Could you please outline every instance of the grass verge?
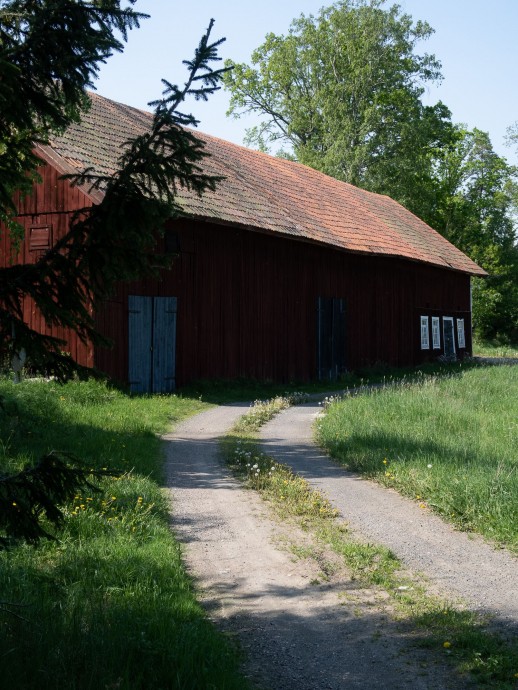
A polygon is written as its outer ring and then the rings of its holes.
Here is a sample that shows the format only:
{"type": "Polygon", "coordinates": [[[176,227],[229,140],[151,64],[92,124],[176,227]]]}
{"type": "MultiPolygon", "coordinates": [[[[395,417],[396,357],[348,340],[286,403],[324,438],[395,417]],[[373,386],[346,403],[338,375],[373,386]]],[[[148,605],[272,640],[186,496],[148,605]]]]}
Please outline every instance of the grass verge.
{"type": "Polygon", "coordinates": [[[11,471],[53,449],[72,451],[92,468],[110,467],[123,471],[119,478],[101,481],[98,492],[78,494],[65,509],[65,526],[54,541],[43,542],[36,548],[21,545],[0,553],[0,676],[5,687],[29,689],[83,690],[198,689],[220,688],[240,690],[248,685],[238,673],[236,653],[207,620],[196,600],[182,564],[179,547],[168,526],[168,504],[162,488],[162,446],[157,434],[166,431],[172,422],[207,407],[198,401],[171,396],[130,397],[95,381],[62,385],[30,380],[16,386],[2,379],[0,418],[0,470],[11,471]]]}
{"type": "Polygon", "coordinates": [[[449,376],[477,366],[476,362],[466,360],[453,363],[444,363],[438,362],[426,363],[418,367],[396,368],[384,364],[380,364],[345,374],[337,381],[292,382],[288,384],[277,384],[270,381],[262,381],[246,379],[201,381],[194,382],[183,388],[181,393],[185,396],[217,404],[222,404],[239,401],[262,400],[295,395],[302,389],[307,394],[318,394],[334,391],[338,393],[350,388],[379,383],[391,383],[403,380],[408,381],[419,380],[424,376],[449,376]]]}
{"type": "Polygon", "coordinates": [[[331,405],[318,425],[318,439],[330,454],[352,470],[357,471],[418,501],[422,507],[429,507],[459,528],[478,532],[518,554],[518,461],[516,455],[518,444],[518,367],[514,366],[477,367],[447,378],[424,377],[419,384],[412,383],[369,392],[364,395],[348,397],[331,405]]]}
{"type": "MultiPolygon", "coordinates": [[[[314,540],[315,544],[329,547],[343,559],[353,579],[366,587],[380,587],[390,595],[390,599],[399,617],[426,634],[426,645],[442,652],[459,671],[472,673],[479,684],[502,690],[514,688],[518,685],[518,643],[506,641],[484,629],[484,622],[472,612],[459,610],[447,602],[427,593],[425,584],[415,577],[404,574],[402,565],[390,550],[378,545],[360,543],[351,535],[331,504],[321,492],[312,490],[308,483],[290,469],[258,451],[257,432],[261,425],[287,406],[301,399],[299,394],[295,400],[287,396],[280,396],[265,402],[257,402],[247,415],[241,418],[221,443],[224,457],[231,471],[251,489],[258,491],[281,520],[291,521],[305,530],[314,540]]],[[[303,553],[310,554],[312,550],[306,548],[303,553]]]]}
{"type": "Polygon", "coordinates": [[[507,344],[496,341],[486,341],[475,338],[473,344],[473,354],[477,356],[505,358],[518,358],[518,344],[507,343],[507,344]]]}

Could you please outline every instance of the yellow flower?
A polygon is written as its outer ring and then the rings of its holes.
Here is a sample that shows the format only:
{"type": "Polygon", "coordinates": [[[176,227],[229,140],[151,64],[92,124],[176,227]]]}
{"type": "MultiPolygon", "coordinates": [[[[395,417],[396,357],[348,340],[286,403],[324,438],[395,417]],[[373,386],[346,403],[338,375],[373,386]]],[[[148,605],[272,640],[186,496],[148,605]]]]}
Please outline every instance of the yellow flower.
{"type": "Polygon", "coordinates": [[[383,464],[386,464],[384,465],[388,464],[388,460],[386,458],[383,460],[383,464]]]}
{"type": "Polygon", "coordinates": [[[443,647],[447,649],[451,647],[451,643],[452,642],[446,641],[443,643],[443,647]]]}
{"type": "Polygon", "coordinates": [[[426,505],[424,503],[420,503],[419,506],[422,509],[426,508],[426,505]]]}

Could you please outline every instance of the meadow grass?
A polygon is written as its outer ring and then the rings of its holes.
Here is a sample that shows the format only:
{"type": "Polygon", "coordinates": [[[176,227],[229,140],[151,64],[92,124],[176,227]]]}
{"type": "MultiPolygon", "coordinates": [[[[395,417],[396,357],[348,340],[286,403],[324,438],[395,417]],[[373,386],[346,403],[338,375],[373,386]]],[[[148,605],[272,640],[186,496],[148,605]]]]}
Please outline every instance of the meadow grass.
{"type": "Polygon", "coordinates": [[[321,548],[331,548],[343,561],[349,571],[351,579],[361,586],[380,588],[389,594],[395,616],[422,633],[421,643],[438,653],[445,654],[445,661],[462,673],[469,672],[478,684],[501,690],[510,690],[516,686],[518,675],[518,645],[488,631],[482,619],[470,611],[460,610],[444,599],[430,594],[425,581],[407,571],[391,551],[382,545],[362,542],[352,535],[336,510],[324,494],[311,488],[308,482],[289,468],[260,451],[257,440],[257,432],[262,425],[291,404],[304,401],[304,394],[299,393],[293,400],[287,395],[264,401],[257,401],[248,413],[241,418],[221,441],[222,453],[229,468],[248,488],[259,492],[281,520],[292,522],[302,528],[314,541],[314,546],[293,546],[293,553],[301,557],[313,557],[322,566],[321,548]]]}
{"type": "Polygon", "coordinates": [[[497,341],[483,340],[474,338],[473,345],[473,352],[474,356],[494,357],[503,358],[518,358],[518,343],[501,343],[497,341]]]}
{"type": "Polygon", "coordinates": [[[424,377],[420,383],[402,384],[349,397],[331,405],[318,425],[318,439],[330,454],[352,470],[357,471],[399,491],[438,513],[461,529],[476,531],[518,553],[518,367],[509,366],[471,368],[448,378],[424,377]]]}
{"type": "Polygon", "coordinates": [[[29,689],[92,690],[111,688],[121,690],[225,688],[239,690],[248,686],[238,673],[236,651],[217,633],[198,604],[182,564],[179,545],[175,542],[168,524],[169,506],[162,487],[162,446],[157,434],[166,431],[173,422],[207,407],[198,401],[171,396],[130,397],[97,381],[75,382],[62,386],[52,382],[28,381],[18,385],[0,380],[0,428],[1,432],[0,461],[1,471],[13,471],[53,449],[71,451],[90,467],[120,470],[120,477],[99,481],[99,491],[82,491],[64,508],[65,524],[54,540],[42,542],[37,548],[21,545],[0,553],[0,676],[5,687],[29,689]]]}

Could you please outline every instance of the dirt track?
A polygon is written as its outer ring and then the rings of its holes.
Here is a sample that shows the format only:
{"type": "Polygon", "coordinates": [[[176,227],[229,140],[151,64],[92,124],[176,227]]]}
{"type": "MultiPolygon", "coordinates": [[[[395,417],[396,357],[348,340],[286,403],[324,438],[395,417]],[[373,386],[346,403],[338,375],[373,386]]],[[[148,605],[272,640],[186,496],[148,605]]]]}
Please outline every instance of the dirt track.
{"type": "MultiPolygon", "coordinates": [[[[320,565],[314,560],[295,559],[290,545],[307,545],[307,534],[273,521],[264,502],[253,492],[242,488],[219,463],[218,439],[248,407],[236,405],[216,408],[185,421],[166,437],[168,482],[172,497],[173,528],[184,546],[185,560],[212,619],[239,642],[245,653],[245,672],[262,687],[277,690],[340,690],[344,688],[424,689],[428,690],[471,687],[467,679],[456,677],[446,663],[444,649],[424,651],[418,648],[419,636],[393,620],[384,595],[356,587],[342,568],[333,562],[328,582],[322,582],[320,565]]],[[[378,496],[364,495],[350,511],[363,513],[368,503],[374,501],[376,516],[371,525],[386,524],[380,536],[400,534],[406,549],[405,559],[421,549],[421,559],[411,563],[426,572],[441,563],[449,564],[444,575],[435,576],[438,588],[459,594],[452,570],[469,570],[460,564],[452,569],[446,546],[459,538],[465,541],[464,549],[483,546],[448,528],[448,542],[435,539],[436,524],[432,515],[420,513],[417,521],[409,501],[388,518],[382,515],[381,495],[392,494],[384,509],[392,510],[390,501],[400,496],[348,475],[315,450],[310,439],[311,422],[319,411],[315,404],[287,410],[262,429],[267,451],[290,463],[333,499],[332,492],[345,481],[350,487],[339,510],[346,512],[360,487],[381,492],[378,496]],[[430,539],[423,537],[429,523],[430,539]],[[434,548],[440,548],[440,555],[434,555],[434,548]]],[[[493,557],[503,559],[498,567],[482,569],[492,577],[485,585],[480,583],[481,571],[477,569],[467,580],[468,591],[477,582],[478,592],[493,596],[492,609],[508,626],[515,615],[495,593],[501,586],[516,587],[516,560],[499,551],[493,557]],[[499,582],[494,577],[508,557],[513,578],[499,582]]],[[[372,541],[376,534],[352,524],[372,541]]],[[[482,603],[477,592],[472,604],[480,608],[482,603]]],[[[332,555],[323,553],[320,558],[329,565],[332,555]]],[[[511,605],[518,597],[510,592],[511,605]]],[[[352,513],[346,517],[353,524],[352,513]]]]}

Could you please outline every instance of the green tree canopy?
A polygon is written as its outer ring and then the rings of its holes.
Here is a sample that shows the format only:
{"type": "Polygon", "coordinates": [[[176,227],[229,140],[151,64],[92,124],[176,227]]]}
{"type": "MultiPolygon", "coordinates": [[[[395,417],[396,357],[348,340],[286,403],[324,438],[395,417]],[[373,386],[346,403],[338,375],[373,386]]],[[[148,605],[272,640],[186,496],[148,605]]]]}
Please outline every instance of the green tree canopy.
{"type": "Polygon", "coordinates": [[[382,0],[344,0],[320,11],[317,17],[302,15],[293,22],[287,36],[267,35],[265,42],[252,53],[252,65],[238,64],[225,78],[225,85],[231,91],[230,113],[237,117],[246,113],[260,114],[263,123],[247,131],[248,142],[264,149],[276,144],[287,145],[287,154],[306,164],[334,177],[373,191],[388,194],[422,216],[428,213],[433,201],[430,195],[430,159],[449,142],[452,135],[449,110],[442,103],[432,106],[424,106],[421,99],[425,86],[441,79],[440,66],[434,55],[416,53],[417,46],[434,32],[426,22],[415,22],[396,5],[384,10],[382,0]]]}
{"type": "MultiPolygon", "coordinates": [[[[267,34],[265,42],[252,53],[251,64],[239,64],[223,78],[231,96],[229,113],[237,117],[247,114],[259,115],[263,122],[247,131],[247,142],[264,150],[281,146],[279,155],[288,156],[332,176],[368,190],[390,196],[440,232],[490,273],[489,279],[474,282],[474,321],[480,335],[518,338],[518,293],[516,243],[513,198],[516,202],[516,170],[494,152],[488,135],[478,130],[469,131],[451,122],[451,115],[445,104],[424,105],[422,99],[425,87],[441,79],[440,64],[435,56],[417,52],[418,46],[434,32],[426,22],[415,22],[396,5],[386,9],[384,0],[342,0],[312,16],[301,16],[292,22],[288,35],[267,34]]],[[[518,122],[509,131],[510,142],[518,145],[518,122]]]]}

